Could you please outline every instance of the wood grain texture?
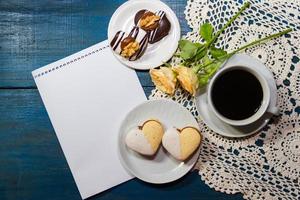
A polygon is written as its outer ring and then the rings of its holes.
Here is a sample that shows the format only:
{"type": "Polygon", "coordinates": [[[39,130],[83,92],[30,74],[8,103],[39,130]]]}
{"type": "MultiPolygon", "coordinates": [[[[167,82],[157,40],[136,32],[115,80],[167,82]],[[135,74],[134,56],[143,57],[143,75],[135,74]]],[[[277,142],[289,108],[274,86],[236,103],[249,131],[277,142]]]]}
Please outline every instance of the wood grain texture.
{"type": "Polygon", "coordinates": [[[1,40],[0,44],[1,48],[0,61],[1,65],[0,72],[0,87],[11,87],[26,86],[31,87],[35,85],[30,74],[32,70],[57,60],[106,39],[106,29],[109,19],[113,12],[123,1],[112,1],[108,0],[94,1],[76,1],[78,0],[66,1],[13,0],[11,1],[0,1],[0,34],[1,40]]]}
{"type": "MultiPolygon", "coordinates": [[[[74,53],[106,39],[107,37],[107,28],[110,17],[118,6],[122,4],[125,0],[78,1],[80,0],[58,1],[22,0],[11,0],[9,1],[0,1],[0,84],[0,88],[19,87],[34,87],[35,85],[31,75],[31,71],[42,66],[50,63],[74,53]]],[[[181,22],[182,33],[186,33],[189,29],[184,21],[184,16],[183,12],[185,5],[185,1],[171,0],[165,0],[178,15],[181,22]]],[[[152,85],[147,72],[139,72],[139,76],[144,80],[143,85],[148,86],[152,85]]]]}
{"type": "MultiPolygon", "coordinates": [[[[66,161],[39,95],[36,89],[9,89],[0,91],[0,113],[2,113],[0,123],[0,139],[1,143],[0,148],[0,199],[24,199],[28,200],[53,199],[81,199],[74,182],[66,161]]],[[[205,185],[197,174],[194,172],[189,174],[181,180],[167,185],[155,185],[147,184],[135,179],[93,197],[90,199],[126,199],[130,200],[171,198],[172,199],[240,199],[241,195],[226,195],[222,193],[216,192],[205,185]]],[[[147,94],[151,90],[146,90],[147,94]]]]}
{"type": "MultiPolygon", "coordinates": [[[[6,1],[0,0],[0,130],[0,199],[24,199],[28,200],[47,199],[81,199],[76,186],[44,107],[31,76],[32,70],[62,58],[106,39],[107,26],[111,15],[118,6],[126,0],[53,0],[49,1],[29,0],[12,0],[6,1]]],[[[200,176],[194,172],[189,174],[181,180],[167,185],[150,185],[135,179],[91,198],[92,199],[134,199],[205,199],[241,199],[241,195],[226,195],[212,190],[200,180],[200,176]]],[[[164,0],[177,14],[181,23],[182,32],[186,33],[189,29],[186,24],[183,12],[186,2],[185,0],[164,0]]],[[[153,88],[151,81],[147,72],[137,72],[147,97],[153,88]]]]}

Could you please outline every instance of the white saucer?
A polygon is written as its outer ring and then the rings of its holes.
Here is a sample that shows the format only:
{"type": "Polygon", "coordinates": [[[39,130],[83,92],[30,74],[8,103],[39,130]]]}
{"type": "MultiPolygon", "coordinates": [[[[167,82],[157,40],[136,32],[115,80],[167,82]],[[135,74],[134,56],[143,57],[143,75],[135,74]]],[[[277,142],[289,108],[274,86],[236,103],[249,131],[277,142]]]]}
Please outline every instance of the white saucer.
{"type": "Polygon", "coordinates": [[[154,44],[149,44],[146,51],[142,57],[135,61],[129,61],[117,54],[113,51],[114,55],[124,64],[132,68],[137,69],[144,70],[154,68],[159,66],[168,61],[172,57],[175,52],[177,48],[181,33],[180,27],[178,19],[173,11],[164,3],[158,0],[130,0],[121,5],[114,13],[109,23],[108,30],[108,41],[111,41],[117,32],[121,30],[128,34],[134,25],[134,17],[136,13],[140,10],[145,9],[155,12],[159,10],[165,11],[166,15],[169,20],[171,24],[171,28],[169,34],[160,41],[154,44]]]}
{"type": "Polygon", "coordinates": [[[145,157],[129,149],[125,143],[125,138],[129,130],[134,127],[140,125],[145,121],[152,118],[157,119],[163,124],[165,130],[168,128],[173,127],[182,128],[186,126],[192,126],[198,128],[198,123],[190,112],[185,108],[176,102],[169,100],[165,100],[155,100],[147,101],[139,105],[129,112],[122,123],[119,131],[118,144],[119,148],[118,151],[120,160],[123,166],[132,174],[138,178],[146,182],[159,184],[171,182],[180,178],[190,171],[198,159],[200,148],[187,160],[183,162],[175,160],[162,146],[153,157],[145,157]]]}
{"type": "MultiPolygon", "coordinates": [[[[250,125],[244,126],[232,126],[221,121],[210,109],[208,105],[206,89],[204,87],[196,98],[196,106],[199,114],[204,123],[209,127],[215,132],[223,136],[236,138],[248,136],[257,132],[261,129],[267,124],[270,119],[272,115],[266,112],[259,120],[250,125]]],[[[230,58],[222,67],[235,66],[242,65],[251,67],[263,74],[267,80],[271,91],[271,98],[269,106],[275,107],[277,103],[277,94],[275,81],[271,71],[263,64],[257,60],[245,54],[237,54],[230,58]]]]}

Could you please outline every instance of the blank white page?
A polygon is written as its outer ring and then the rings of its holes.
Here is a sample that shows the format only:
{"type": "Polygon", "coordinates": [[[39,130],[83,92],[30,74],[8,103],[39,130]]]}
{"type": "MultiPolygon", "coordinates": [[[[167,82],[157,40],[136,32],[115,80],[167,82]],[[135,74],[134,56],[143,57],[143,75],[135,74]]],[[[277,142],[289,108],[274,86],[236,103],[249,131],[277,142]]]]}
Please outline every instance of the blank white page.
{"type": "Polygon", "coordinates": [[[36,70],[32,72],[33,76],[53,126],[68,163],[82,198],[86,198],[119,184],[132,178],[121,165],[118,158],[117,149],[117,144],[118,130],[121,123],[125,116],[133,107],[146,100],[146,98],[135,71],[128,68],[121,64],[113,55],[108,45],[108,41],[104,41],[91,47],[58,61],[36,70]]]}

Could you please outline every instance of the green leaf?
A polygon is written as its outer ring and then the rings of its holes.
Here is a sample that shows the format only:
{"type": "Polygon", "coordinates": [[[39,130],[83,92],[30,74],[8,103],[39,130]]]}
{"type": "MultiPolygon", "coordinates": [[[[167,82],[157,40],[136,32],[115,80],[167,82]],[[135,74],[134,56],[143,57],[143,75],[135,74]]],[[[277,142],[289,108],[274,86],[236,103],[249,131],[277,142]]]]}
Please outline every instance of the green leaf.
{"type": "Polygon", "coordinates": [[[200,75],[199,76],[199,85],[202,87],[206,85],[209,81],[212,76],[213,76],[223,63],[223,61],[219,61],[215,60],[214,61],[213,63],[212,60],[207,57],[209,56],[205,56],[202,61],[203,63],[203,65],[208,64],[210,64],[205,67],[204,72],[204,74],[200,75]]]}
{"type": "Polygon", "coordinates": [[[202,87],[206,85],[207,85],[208,81],[209,81],[209,77],[206,75],[202,75],[201,77],[200,75],[198,81],[201,88],[202,87]]]}
{"type": "Polygon", "coordinates": [[[209,42],[212,38],[214,29],[212,25],[208,23],[205,23],[201,25],[200,30],[200,34],[203,39],[207,42],[209,42]]]}
{"type": "Polygon", "coordinates": [[[181,51],[180,53],[180,57],[184,59],[185,60],[189,59],[195,56],[195,54],[196,54],[199,47],[199,44],[191,42],[192,41],[184,40],[180,40],[179,43],[179,47],[181,51]]]}
{"type": "Polygon", "coordinates": [[[187,60],[191,58],[195,55],[196,51],[183,51],[180,53],[180,57],[185,60],[187,60]]]}
{"type": "Polygon", "coordinates": [[[191,59],[192,58],[198,53],[200,49],[202,49],[204,45],[199,43],[194,43],[188,40],[180,40],[179,43],[179,47],[181,51],[179,55],[181,55],[179,56],[185,60],[191,59]]]}
{"type": "Polygon", "coordinates": [[[200,48],[199,48],[195,56],[195,59],[198,60],[202,59],[203,57],[207,55],[207,49],[203,46],[200,48]]]}
{"type": "Polygon", "coordinates": [[[227,52],[221,49],[217,48],[213,46],[209,49],[211,50],[209,51],[212,57],[216,59],[217,59],[226,55],[227,55],[227,52]]]}
{"type": "Polygon", "coordinates": [[[212,73],[213,73],[213,71],[217,68],[214,66],[210,66],[210,67],[205,69],[205,71],[208,75],[212,73]]]}
{"type": "Polygon", "coordinates": [[[194,43],[194,45],[198,47],[199,50],[201,48],[204,47],[204,44],[198,43],[194,43]]]}
{"type": "Polygon", "coordinates": [[[197,64],[198,65],[193,66],[193,71],[196,73],[198,73],[200,69],[205,68],[208,64],[212,62],[212,60],[208,57],[207,53],[206,56],[205,54],[201,60],[201,63],[197,64]]]}
{"type": "Polygon", "coordinates": [[[202,46],[202,44],[198,43],[194,43],[188,40],[183,40],[185,39],[179,41],[179,49],[182,51],[187,51],[191,50],[196,49],[202,46]]]}
{"type": "Polygon", "coordinates": [[[212,61],[208,56],[209,55],[207,55],[203,57],[202,61],[202,65],[206,65],[212,61]]]}
{"type": "Polygon", "coordinates": [[[214,76],[214,74],[220,67],[223,63],[223,61],[217,61],[215,62],[214,62],[207,66],[205,70],[207,74],[209,77],[210,78],[213,74],[214,76]]]}
{"type": "Polygon", "coordinates": [[[184,47],[190,43],[193,43],[191,41],[182,39],[182,40],[179,41],[179,46],[180,50],[184,49],[184,47]]]}

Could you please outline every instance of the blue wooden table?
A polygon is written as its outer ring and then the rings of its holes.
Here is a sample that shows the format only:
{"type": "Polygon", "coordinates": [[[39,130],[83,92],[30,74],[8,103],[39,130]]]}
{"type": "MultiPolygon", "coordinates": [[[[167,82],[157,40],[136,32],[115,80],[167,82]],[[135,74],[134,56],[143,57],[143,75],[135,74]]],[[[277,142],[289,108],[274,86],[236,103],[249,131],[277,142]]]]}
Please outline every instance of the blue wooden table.
{"type": "MultiPolygon", "coordinates": [[[[0,199],[20,199],[24,200],[37,199],[81,199],[68,166],[31,75],[31,71],[35,69],[64,57],[106,39],[107,26],[110,18],[115,9],[125,1],[123,0],[63,0],[59,1],[21,0],[0,0],[0,143],[0,199]]],[[[151,185],[135,179],[93,197],[91,199],[191,199],[242,199],[241,195],[228,195],[217,192],[205,185],[195,171],[178,181],[164,185],[151,185]]],[[[182,0],[168,0],[164,1],[177,13],[181,23],[182,33],[186,33],[189,29],[185,22],[183,13],[186,2],[182,0]]],[[[148,96],[153,86],[147,72],[137,72],[141,83],[148,96]]]]}

